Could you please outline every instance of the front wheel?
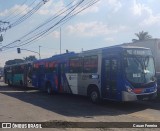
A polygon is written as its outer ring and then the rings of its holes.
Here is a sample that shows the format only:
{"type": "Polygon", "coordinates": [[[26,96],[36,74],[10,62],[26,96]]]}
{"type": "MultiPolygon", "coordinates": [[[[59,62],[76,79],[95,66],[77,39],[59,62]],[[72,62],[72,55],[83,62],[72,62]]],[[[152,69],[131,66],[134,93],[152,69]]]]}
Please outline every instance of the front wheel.
{"type": "Polygon", "coordinates": [[[98,90],[94,90],[96,89],[92,90],[91,90],[89,94],[90,100],[94,103],[98,103],[100,99],[100,96],[98,90]]]}

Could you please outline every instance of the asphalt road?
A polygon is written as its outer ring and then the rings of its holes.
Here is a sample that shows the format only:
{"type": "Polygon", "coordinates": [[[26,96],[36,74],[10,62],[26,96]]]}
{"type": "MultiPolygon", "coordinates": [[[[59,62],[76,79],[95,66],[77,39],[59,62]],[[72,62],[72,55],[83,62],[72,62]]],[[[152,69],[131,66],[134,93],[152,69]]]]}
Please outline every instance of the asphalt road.
{"type": "MultiPolygon", "coordinates": [[[[6,85],[2,82],[0,82],[0,122],[38,122],[55,121],[53,120],[60,121],[83,122],[160,122],[160,101],[139,102],[123,103],[119,103],[115,102],[105,101],[99,104],[93,104],[85,97],[72,95],[62,94],[57,94],[50,96],[45,92],[40,91],[33,89],[24,89],[17,87],[10,87],[6,85]]],[[[138,130],[140,129],[135,129],[138,130]]],[[[149,130],[151,129],[146,129],[149,130]]]]}

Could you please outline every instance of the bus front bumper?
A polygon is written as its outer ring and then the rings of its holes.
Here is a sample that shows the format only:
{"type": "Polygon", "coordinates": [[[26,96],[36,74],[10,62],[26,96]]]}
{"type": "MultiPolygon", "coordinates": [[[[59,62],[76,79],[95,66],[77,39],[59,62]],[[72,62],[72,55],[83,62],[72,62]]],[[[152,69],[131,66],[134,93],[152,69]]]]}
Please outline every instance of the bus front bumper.
{"type": "Polygon", "coordinates": [[[122,91],[122,101],[130,101],[143,100],[150,100],[156,98],[157,94],[157,91],[151,93],[137,94],[131,93],[124,91],[122,91]]]}

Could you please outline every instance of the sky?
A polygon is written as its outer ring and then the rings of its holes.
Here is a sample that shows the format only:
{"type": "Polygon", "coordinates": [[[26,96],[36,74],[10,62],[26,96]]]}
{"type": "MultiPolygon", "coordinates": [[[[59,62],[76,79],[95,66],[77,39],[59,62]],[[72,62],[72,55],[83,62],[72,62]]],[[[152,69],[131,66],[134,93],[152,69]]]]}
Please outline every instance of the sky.
{"type": "MultiPolygon", "coordinates": [[[[135,33],[137,33],[143,30],[147,32],[154,38],[160,38],[160,9],[159,11],[160,0],[101,0],[91,7],[77,15],[66,23],[61,26],[61,52],[64,53],[68,49],[69,51],[80,52],[83,50],[88,50],[93,49],[126,43],[130,42],[134,39],[136,39],[135,33]]],[[[47,19],[51,18],[57,12],[62,9],[66,7],[66,5],[75,0],[50,0],[41,7],[38,11],[25,21],[18,25],[2,33],[3,37],[3,42],[1,42],[0,47],[4,46],[19,39],[24,35],[32,30],[42,23],[47,19]]],[[[58,28],[46,36],[38,40],[27,45],[20,47],[23,49],[26,49],[38,52],[39,50],[39,46],[41,46],[40,49],[41,58],[47,58],[60,53],[60,28],[58,28]]],[[[24,15],[26,13],[22,11],[28,7],[30,11],[29,5],[33,0],[0,0],[0,20],[5,19],[9,14],[11,18],[13,13],[15,9],[17,13],[18,12],[23,12],[20,14],[24,15]],[[22,5],[23,1],[26,3],[22,5]]],[[[22,59],[30,55],[35,55],[38,59],[38,54],[37,54],[23,50],[21,52],[21,54],[17,54],[17,48],[13,48],[5,51],[0,51],[0,66],[4,66],[5,61],[15,59],[22,59]]],[[[37,0],[34,4],[35,4],[41,0],[37,0]]]]}

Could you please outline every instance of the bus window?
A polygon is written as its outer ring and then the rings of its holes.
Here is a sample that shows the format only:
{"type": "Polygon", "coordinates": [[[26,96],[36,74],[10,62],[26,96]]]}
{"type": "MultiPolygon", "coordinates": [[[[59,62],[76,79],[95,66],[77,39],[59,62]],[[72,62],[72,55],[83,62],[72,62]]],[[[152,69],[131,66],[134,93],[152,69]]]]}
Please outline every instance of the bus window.
{"type": "Polygon", "coordinates": [[[111,61],[111,69],[112,67],[111,72],[112,70],[111,75],[111,83],[112,91],[112,95],[115,96],[116,94],[116,92],[117,88],[116,90],[117,82],[117,72],[118,64],[117,59],[114,59],[114,57],[111,61]]]}
{"type": "Polygon", "coordinates": [[[21,66],[17,66],[17,72],[19,73],[23,73],[25,69],[24,65],[19,65],[21,66]]]}
{"type": "Polygon", "coordinates": [[[39,68],[39,64],[37,63],[36,62],[33,66],[33,72],[36,73],[37,72],[39,68]]]}
{"type": "Polygon", "coordinates": [[[50,73],[51,72],[55,72],[56,70],[56,63],[54,62],[49,62],[48,65],[48,67],[46,67],[46,72],[50,73]]]}
{"type": "Polygon", "coordinates": [[[112,71],[114,75],[117,71],[117,60],[113,59],[112,62],[112,71]]]}
{"type": "Polygon", "coordinates": [[[62,63],[61,66],[61,72],[62,74],[65,73],[67,65],[66,67],[66,63],[62,63]]]}
{"type": "Polygon", "coordinates": [[[73,58],[69,60],[69,72],[72,73],[81,73],[82,71],[82,59],[80,58],[73,58]]]}
{"type": "Polygon", "coordinates": [[[83,70],[84,73],[96,73],[98,68],[98,57],[96,56],[86,56],[88,57],[84,57],[83,70]]]}
{"type": "Polygon", "coordinates": [[[107,81],[110,81],[110,60],[106,60],[105,63],[105,68],[106,74],[107,78],[106,76],[107,81]]]}

